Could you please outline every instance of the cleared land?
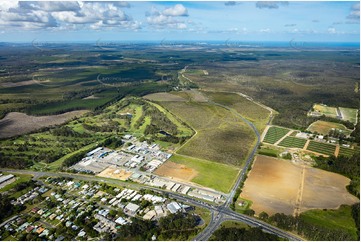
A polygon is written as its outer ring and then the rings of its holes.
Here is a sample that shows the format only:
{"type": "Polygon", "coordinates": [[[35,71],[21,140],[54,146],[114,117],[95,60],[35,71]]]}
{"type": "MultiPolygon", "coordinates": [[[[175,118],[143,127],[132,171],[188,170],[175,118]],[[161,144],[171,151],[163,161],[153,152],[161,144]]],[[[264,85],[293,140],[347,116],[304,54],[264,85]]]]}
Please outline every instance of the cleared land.
{"type": "Polygon", "coordinates": [[[162,166],[157,169],[154,173],[158,175],[163,176],[175,178],[185,181],[190,181],[195,177],[197,176],[198,172],[193,169],[181,164],[177,164],[177,163],[170,161],[166,161],[162,166]]]}
{"type": "Polygon", "coordinates": [[[358,111],[357,109],[347,108],[340,107],[339,109],[342,115],[343,120],[347,120],[355,124],[357,123],[357,115],[358,111]]]}
{"type": "Polygon", "coordinates": [[[287,136],[286,138],[281,141],[278,145],[281,146],[285,147],[300,148],[302,149],[308,140],[294,137],[287,136]]]}
{"type": "Polygon", "coordinates": [[[324,105],[318,104],[314,104],[313,109],[314,111],[319,112],[325,115],[326,116],[336,118],[337,116],[337,108],[333,107],[329,107],[324,105]]]}
{"type": "Polygon", "coordinates": [[[43,116],[30,116],[26,114],[17,112],[12,112],[6,115],[0,122],[0,138],[6,138],[24,134],[37,130],[44,127],[61,124],[75,117],[79,117],[89,111],[86,110],[81,110],[77,111],[72,111],[57,115],[43,116]]]}
{"type": "Polygon", "coordinates": [[[132,172],[127,171],[123,169],[108,167],[103,171],[96,176],[108,178],[118,179],[121,180],[123,180],[123,181],[128,179],[132,174],[132,172]]]}
{"type": "Polygon", "coordinates": [[[347,192],[346,187],[349,183],[349,179],[343,176],[333,173],[313,168],[303,168],[285,160],[269,157],[261,156],[257,156],[252,169],[245,183],[241,197],[253,201],[252,209],[258,214],[263,211],[272,214],[278,213],[293,214],[297,206],[297,200],[299,200],[299,210],[304,211],[315,208],[336,208],[342,204],[352,204],[358,202],[358,199],[347,192]],[[303,186],[301,185],[303,180],[302,171],[305,170],[303,186]],[[299,198],[300,190],[303,195],[299,198]]]}
{"type": "Polygon", "coordinates": [[[156,170],[156,174],[162,171],[162,175],[169,177],[175,177],[180,179],[184,181],[190,181],[200,185],[214,189],[225,193],[229,192],[237,176],[239,169],[233,166],[218,163],[205,160],[182,156],[183,155],[173,155],[169,160],[156,170]],[[187,172],[187,177],[182,177],[180,174],[184,173],[185,169],[187,172]],[[170,162],[176,164],[177,166],[172,165],[172,169],[168,169],[170,162]],[[193,175],[189,172],[191,170],[193,175]]]}
{"type": "Polygon", "coordinates": [[[307,130],[311,131],[312,132],[316,132],[320,134],[327,135],[328,135],[331,130],[334,129],[342,130],[345,135],[349,135],[352,131],[348,129],[342,124],[331,122],[324,121],[318,120],[310,125],[307,130]]]}
{"type": "Polygon", "coordinates": [[[144,98],[153,101],[164,102],[169,101],[178,102],[182,102],[186,101],[186,99],[182,97],[168,93],[163,93],[158,93],[150,94],[142,97],[144,98]]]}
{"type": "Polygon", "coordinates": [[[288,129],[275,126],[273,126],[269,128],[263,140],[263,142],[269,143],[272,144],[276,143],[279,140],[289,132],[290,130],[288,129]]]}
{"type": "Polygon", "coordinates": [[[254,123],[258,130],[262,133],[269,119],[270,111],[258,105],[244,97],[240,95],[234,93],[214,92],[204,92],[211,100],[215,102],[229,107],[234,109],[244,117],[254,123]]]}
{"type": "Polygon", "coordinates": [[[338,208],[342,204],[352,205],[353,204],[359,202],[359,199],[352,195],[346,190],[346,186],[350,184],[350,179],[338,174],[329,172],[323,170],[312,168],[308,168],[310,169],[306,169],[306,177],[304,183],[302,202],[300,210],[302,212],[310,209],[323,208],[338,208]]]}
{"type": "Polygon", "coordinates": [[[251,128],[232,112],[220,107],[206,103],[186,102],[162,102],[161,104],[172,113],[191,126],[197,132],[194,137],[189,140],[177,153],[201,159],[234,165],[240,165],[247,156],[255,141],[255,136],[251,128]]]}
{"type": "Polygon", "coordinates": [[[336,146],[331,144],[324,143],[313,141],[311,140],[308,146],[307,145],[307,150],[312,151],[323,154],[328,155],[334,155],[335,153],[336,146]]]}

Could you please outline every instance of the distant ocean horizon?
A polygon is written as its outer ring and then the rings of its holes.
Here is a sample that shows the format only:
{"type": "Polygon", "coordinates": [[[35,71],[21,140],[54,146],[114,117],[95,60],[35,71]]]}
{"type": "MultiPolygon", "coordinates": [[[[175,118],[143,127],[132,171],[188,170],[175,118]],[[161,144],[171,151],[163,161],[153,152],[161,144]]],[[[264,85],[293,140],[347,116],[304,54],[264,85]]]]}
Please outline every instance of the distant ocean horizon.
{"type": "Polygon", "coordinates": [[[360,42],[328,42],[306,41],[293,39],[289,41],[267,41],[227,39],[228,40],[174,40],[170,39],[154,40],[111,40],[101,39],[103,40],[85,41],[64,41],[38,40],[27,42],[24,41],[20,42],[0,42],[0,45],[4,46],[9,45],[35,45],[39,46],[44,45],[52,46],[61,45],[81,44],[100,45],[110,47],[120,45],[158,45],[166,47],[167,46],[197,46],[201,47],[212,46],[221,46],[237,48],[290,48],[299,49],[307,48],[311,49],[318,48],[360,48],[360,42]]]}

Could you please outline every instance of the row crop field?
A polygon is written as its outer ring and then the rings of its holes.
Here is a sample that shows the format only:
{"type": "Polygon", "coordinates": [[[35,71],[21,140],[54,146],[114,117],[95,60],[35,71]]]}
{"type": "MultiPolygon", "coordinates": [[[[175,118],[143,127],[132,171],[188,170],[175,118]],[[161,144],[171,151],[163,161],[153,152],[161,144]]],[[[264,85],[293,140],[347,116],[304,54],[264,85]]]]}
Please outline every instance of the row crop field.
{"type": "Polygon", "coordinates": [[[263,141],[267,143],[273,144],[275,143],[290,131],[289,129],[277,127],[275,126],[273,126],[268,129],[268,130],[263,141]]]}
{"type": "Polygon", "coordinates": [[[287,147],[298,148],[303,148],[307,141],[308,140],[294,137],[290,137],[288,136],[279,143],[279,146],[287,147]]]}
{"type": "Polygon", "coordinates": [[[340,155],[345,156],[352,156],[355,152],[356,154],[356,150],[347,148],[341,146],[339,152],[339,157],[340,155]]]}
{"type": "Polygon", "coordinates": [[[337,146],[325,143],[322,143],[314,141],[310,141],[309,146],[308,144],[307,150],[328,155],[334,155],[336,147],[337,146]]]}

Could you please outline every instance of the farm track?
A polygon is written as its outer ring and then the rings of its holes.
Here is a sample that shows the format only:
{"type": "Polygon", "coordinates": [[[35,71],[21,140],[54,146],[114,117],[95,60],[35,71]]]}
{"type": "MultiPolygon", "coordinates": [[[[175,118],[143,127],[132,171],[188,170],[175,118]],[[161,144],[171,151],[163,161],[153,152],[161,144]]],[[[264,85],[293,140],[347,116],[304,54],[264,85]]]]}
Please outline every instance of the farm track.
{"type": "Polygon", "coordinates": [[[274,145],[276,145],[276,146],[280,143],[287,137],[293,133],[293,130],[291,130],[280,139],[276,142],[275,141],[274,145]]]}
{"type": "Polygon", "coordinates": [[[304,146],[303,149],[303,150],[307,150],[307,148],[310,142],[310,140],[307,140],[307,141],[304,146]]]}
{"type": "Polygon", "coordinates": [[[300,186],[298,190],[296,202],[294,211],[293,216],[298,216],[300,213],[300,206],[301,208],[303,194],[305,178],[306,168],[303,164],[301,174],[301,181],[300,186]]]}

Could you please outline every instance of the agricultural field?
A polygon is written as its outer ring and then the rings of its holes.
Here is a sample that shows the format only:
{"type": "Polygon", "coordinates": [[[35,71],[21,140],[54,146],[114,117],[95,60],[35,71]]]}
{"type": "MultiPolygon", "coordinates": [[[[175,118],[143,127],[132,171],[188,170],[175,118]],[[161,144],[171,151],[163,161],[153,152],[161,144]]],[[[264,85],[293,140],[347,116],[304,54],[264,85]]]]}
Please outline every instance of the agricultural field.
{"type": "Polygon", "coordinates": [[[165,163],[159,168],[157,169],[155,173],[161,175],[178,179],[185,181],[190,181],[205,187],[209,187],[222,192],[228,193],[232,187],[239,172],[239,168],[225,164],[221,164],[217,162],[213,162],[206,160],[194,158],[175,154],[165,163]],[[184,178],[181,174],[185,174],[184,178]]]}
{"type": "Polygon", "coordinates": [[[81,116],[87,112],[89,112],[85,110],[81,110],[77,111],[73,111],[57,115],[43,116],[30,116],[23,113],[14,112],[6,114],[5,118],[0,120],[0,138],[7,138],[28,133],[39,129],[45,127],[61,124],[73,118],[81,116]]]}
{"type": "Polygon", "coordinates": [[[215,102],[229,107],[235,110],[239,113],[244,117],[252,122],[257,128],[260,133],[262,133],[269,119],[270,111],[257,104],[238,94],[233,93],[215,92],[204,92],[211,100],[215,102]]]}
{"type": "Polygon", "coordinates": [[[342,119],[345,120],[349,121],[355,124],[356,126],[357,120],[358,111],[357,109],[347,108],[339,107],[340,113],[341,111],[342,119]]]}
{"type": "Polygon", "coordinates": [[[347,204],[351,205],[360,201],[356,197],[348,193],[346,187],[351,180],[341,175],[313,168],[298,166],[289,161],[265,156],[257,156],[253,166],[244,185],[240,198],[253,201],[251,208],[258,214],[264,211],[269,214],[282,213],[292,215],[296,211],[304,212],[305,211],[320,208],[334,209],[343,204],[347,204]]]}
{"type": "Polygon", "coordinates": [[[341,130],[346,136],[351,134],[352,131],[348,129],[347,128],[345,125],[338,123],[324,121],[318,120],[310,125],[307,129],[308,130],[312,132],[316,132],[320,134],[327,135],[328,135],[331,130],[336,129],[341,130]]]}
{"type": "Polygon", "coordinates": [[[164,92],[162,93],[158,92],[160,93],[155,93],[149,94],[145,96],[143,96],[143,98],[149,100],[157,102],[164,102],[169,101],[178,102],[176,101],[182,102],[187,101],[186,99],[180,96],[169,93],[164,92]]]}
{"type": "Polygon", "coordinates": [[[197,133],[177,151],[177,153],[201,159],[239,166],[248,155],[255,141],[255,136],[251,128],[236,115],[224,108],[207,103],[185,102],[164,102],[159,103],[172,113],[191,126],[197,133]]]}
{"type": "Polygon", "coordinates": [[[281,146],[285,147],[298,148],[302,149],[308,140],[304,139],[293,137],[288,136],[282,140],[278,145],[281,146]]]}
{"type": "Polygon", "coordinates": [[[323,154],[328,155],[334,155],[335,153],[336,146],[331,144],[318,142],[314,141],[311,140],[308,146],[307,145],[307,150],[323,154]]]}
{"type": "Polygon", "coordinates": [[[279,140],[289,132],[290,130],[288,129],[275,126],[273,126],[269,128],[263,140],[263,142],[269,143],[272,144],[276,143],[279,140]]]}
{"type": "Polygon", "coordinates": [[[347,148],[340,146],[339,154],[337,155],[341,156],[339,155],[346,156],[351,156],[357,152],[359,152],[359,150],[358,150],[347,148]]]}

